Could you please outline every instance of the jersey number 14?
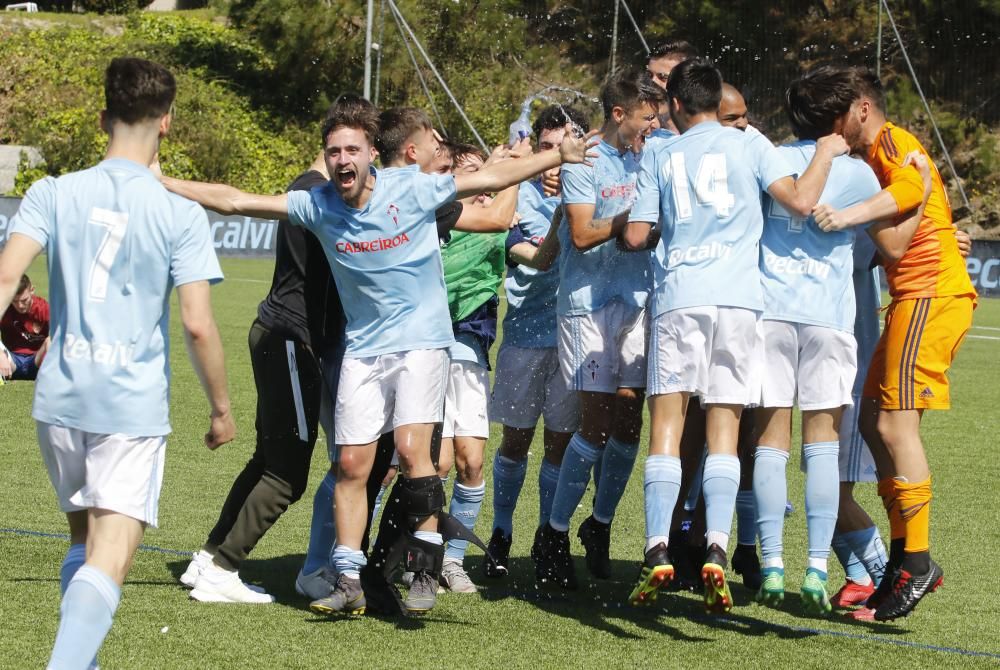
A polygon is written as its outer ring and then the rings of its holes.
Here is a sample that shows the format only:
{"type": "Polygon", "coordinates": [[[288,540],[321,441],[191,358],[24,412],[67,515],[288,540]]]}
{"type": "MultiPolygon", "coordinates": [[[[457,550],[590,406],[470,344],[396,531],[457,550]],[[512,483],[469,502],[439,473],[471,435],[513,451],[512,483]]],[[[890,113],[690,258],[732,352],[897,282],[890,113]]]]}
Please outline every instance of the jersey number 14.
{"type": "MultiPolygon", "coordinates": [[[[694,179],[694,192],[699,204],[714,207],[716,215],[721,218],[729,216],[735,204],[734,195],[729,191],[726,155],[721,153],[702,155],[694,179]]],[[[669,162],[664,168],[664,178],[671,183],[677,222],[687,222],[692,218],[693,212],[686,166],[685,155],[681,153],[669,153],[669,162]]]]}

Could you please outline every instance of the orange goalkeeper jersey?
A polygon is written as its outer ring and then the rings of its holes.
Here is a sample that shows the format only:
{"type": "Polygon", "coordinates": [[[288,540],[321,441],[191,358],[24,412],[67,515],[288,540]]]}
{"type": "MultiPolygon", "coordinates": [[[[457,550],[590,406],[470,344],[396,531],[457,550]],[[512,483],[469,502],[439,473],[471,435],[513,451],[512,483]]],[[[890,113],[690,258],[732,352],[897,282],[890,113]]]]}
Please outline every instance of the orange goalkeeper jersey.
{"type": "Polygon", "coordinates": [[[923,182],[917,170],[911,166],[902,167],[906,155],[916,149],[926,156],[932,171],[932,190],[921,221],[906,251],[900,260],[886,267],[886,274],[892,299],[904,299],[977,294],[968,275],[965,261],[959,253],[952,223],[951,209],[941,177],[933,161],[919,141],[910,133],[887,122],[881,129],[867,159],[883,188],[893,196],[897,204],[901,220],[921,203],[923,195],[923,182]]]}

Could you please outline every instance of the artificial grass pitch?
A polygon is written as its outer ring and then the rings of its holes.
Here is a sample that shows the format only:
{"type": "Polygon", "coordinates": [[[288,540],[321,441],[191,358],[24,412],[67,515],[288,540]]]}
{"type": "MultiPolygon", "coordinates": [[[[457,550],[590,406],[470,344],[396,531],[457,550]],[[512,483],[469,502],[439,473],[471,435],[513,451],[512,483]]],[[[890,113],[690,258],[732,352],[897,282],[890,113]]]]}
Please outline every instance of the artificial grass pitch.
{"type": "MultiPolygon", "coordinates": [[[[536,589],[528,551],[537,521],[537,469],[542,450],[539,430],[516,515],[511,575],[505,580],[485,580],[481,575],[482,554],[472,547],[465,565],[481,589],[478,595],[443,594],[428,617],[401,621],[374,618],[328,619],[314,615],[292,587],[307,543],[312,494],[328,465],[322,435],[315,451],[309,489],[259,543],[240,574],[278,597],[277,604],[260,606],[202,604],[191,601],[177,580],[192,552],[204,542],[233,480],[253,451],[255,398],[246,339],[257,305],[269,287],[272,265],[267,260],[223,259],[227,280],[213,291],[215,311],[226,349],[237,440],[213,453],[202,446],[209,410],[186,358],[175,308],[171,335],[173,369],[172,422],[158,529],[146,532],[146,545],[169,551],[139,550],[114,623],[99,658],[102,668],[144,668],[491,667],[907,667],[996,666],[1000,661],[1000,604],[992,595],[995,561],[1000,548],[1000,460],[996,455],[996,436],[1000,431],[1000,392],[996,385],[1000,347],[1000,301],[982,300],[952,373],[954,410],[927,414],[923,431],[934,478],[931,539],[933,556],[945,569],[944,587],[924,600],[910,618],[890,624],[852,622],[838,615],[813,619],[800,615],[798,594],[807,561],[802,479],[797,448],[788,467],[789,490],[796,512],[786,520],[785,547],[787,598],[780,611],[758,606],[730,571],[736,605],[729,617],[705,616],[698,594],[662,594],[654,607],[637,609],[626,604],[643,550],[642,463],[638,463],[612,528],[613,579],[595,584],[587,576],[575,530],[589,512],[590,494],[574,518],[571,533],[582,588],[574,593],[536,589]]],[[[38,450],[30,408],[33,384],[18,382],[0,387],[0,549],[0,618],[3,622],[2,668],[40,667],[48,658],[58,623],[59,566],[68,544],[65,539],[9,531],[66,532],[38,450]]],[[[884,531],[888,530],[873,485],[858,485],[857,497],[884,531]]],[[[476,531],[484,538],[491,534],[492,494],[489,490],[476,531]]],[[[41,295],[47,295],[44,262],[37,261],[30,273],[41,295]]],[[[831,553],[830,594],[843,584],[843,572],[831,553]]],[[[500,436],[495,426],[486,459],[486,485],[491,489],[490,464],[500,436]]]]}

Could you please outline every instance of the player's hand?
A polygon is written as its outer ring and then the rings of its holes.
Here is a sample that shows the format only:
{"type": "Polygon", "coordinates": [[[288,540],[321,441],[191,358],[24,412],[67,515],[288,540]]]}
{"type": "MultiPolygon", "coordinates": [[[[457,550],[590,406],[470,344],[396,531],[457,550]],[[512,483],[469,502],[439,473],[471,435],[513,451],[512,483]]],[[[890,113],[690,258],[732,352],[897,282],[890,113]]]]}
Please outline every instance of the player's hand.
{"type": "Polygon", "coordinates": [[[509,229],[513,229],[514,227],[518,225],[521,219],[521,215],[515,212],[510,222],[509,229]]]}
{"type": "Polygon", "coordinates": [[[6,350],[0,349],[0,377],[7,379],[12,377],[14,370],[14,365],[11,357],[6,350]]]}
{"type": "Polygon", "coordinates": [[[533,151],[531,144],[530,136],[526,136],[521,138],[510,147],[509,152],[509,156],[512,158],[518,158],[530,155],[533,151]]]}
{"type": "Polygon", "coordinates": [[[835,209],[828,204],[817,204],[812,211],[812,215],[818,226],[823,232],[831,232],[843,230],[849,227],[849,223],[846,220],[841,211],[835,209]]]}
{"type": "Polygon", "coordinates": [[[556,169],[544,172],[541,179],[543,192],[546,197],[553,197],[561,194],[561,188],[560,171],[557,167],[556,169]]]}
{"type": "Polygon", "coordinates": [[[832,158],[849,153],[850,148],[845,139],[839,134],[834,133],[829,135],[821,137],[817,141],[816,151],[819,153],[824,153],[832,158]]]}
{"type": "Polygon", "coordinates": [[[510,149],[504,145],[497,145],[487,158],[483,165],[484,168],[511,158],[510,149]]]}
{"type": "Polygon", "coordinates": [[[955,229],[955,235],[958,245],[959,252],[963,258],[967,258],[970,255],[972,247],[972,242],[971,237],[967,232],[956,227],[955,229]]]}
{"type": "Polygon", "coordinates": [[[220,446],[229,442],[235,438],[236,430],[234,421],[230,412],[220,413],[213,412],[210,418],[210,426],[209,431],[205,434],[204,439],[206,447],[210,450],[214,450],[220,446]]]}
{"type": "Polygon", "coordinates": [[[581,163],[588,166],[593,165],[587,158],[596,158],[599,153],[591,150],[598,145],[600,140],[595,137],[600,130],[593,130],[582,137],[577,137],[572,124],[567,123],[565,127],[566,132],[559,149],[561,161],[565,163],[581,163]]]}

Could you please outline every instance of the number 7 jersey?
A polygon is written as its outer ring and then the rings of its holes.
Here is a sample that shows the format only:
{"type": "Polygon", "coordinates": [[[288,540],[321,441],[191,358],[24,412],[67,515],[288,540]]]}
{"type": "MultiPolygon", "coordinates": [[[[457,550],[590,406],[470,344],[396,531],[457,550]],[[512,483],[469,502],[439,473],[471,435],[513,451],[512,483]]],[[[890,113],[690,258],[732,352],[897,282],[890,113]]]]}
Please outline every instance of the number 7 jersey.
{"type": "Polygon", "coordinates": [[[659,225],[662,235],[653,257],[654,297],[654,316],[676,309],[700,306],[730,306],[762,311],[764,307],[759,268],[759,243],[762,232],[761,192],[778,180],[794,173],[773,145],[755,129],[744,132],[712,122],[702,122],[670,141],[658,144],[644,155],[638,181],[638,194],[629,219],[659,225]]]}
{"type": "Polygon", "coordinates": [[[199,205],[167,192],[148,168],[124,159],[109,159],[87,170],[38,181],[30,188],[10,226],[10,233],[29,236],[45,249],[49,273],[49,299],[51,307],[51,346],[37,377],[33,415],[36,420],[98,434],[122,433],[142,438],[169,434],[169,298],[172,287],[199,281],[217,282],[223,277],[215,255],[206,214],[199,205]]]}

